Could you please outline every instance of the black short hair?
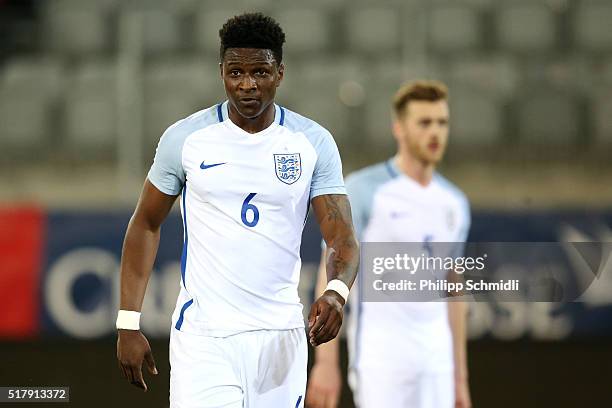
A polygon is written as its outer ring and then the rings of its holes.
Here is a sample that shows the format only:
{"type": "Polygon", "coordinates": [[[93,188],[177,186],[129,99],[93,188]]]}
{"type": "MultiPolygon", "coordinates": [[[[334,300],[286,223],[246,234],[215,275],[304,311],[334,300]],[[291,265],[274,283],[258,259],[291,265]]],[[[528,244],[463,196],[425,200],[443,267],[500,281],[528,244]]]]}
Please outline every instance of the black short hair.
{"type": "Polygon", "coordinates": [[[270,49],[275,57],[277,63],[280,64],[282,60],[282,47],[285,40],[285,35],[279,24],[272,18],[261,13],[257,12],[255,13],[246,13],[232,17],[222,27],[219,32],[221,42],[220,47],[220,57],[222,61],[225,53],[228,48],[249,48],[270,49]]]}

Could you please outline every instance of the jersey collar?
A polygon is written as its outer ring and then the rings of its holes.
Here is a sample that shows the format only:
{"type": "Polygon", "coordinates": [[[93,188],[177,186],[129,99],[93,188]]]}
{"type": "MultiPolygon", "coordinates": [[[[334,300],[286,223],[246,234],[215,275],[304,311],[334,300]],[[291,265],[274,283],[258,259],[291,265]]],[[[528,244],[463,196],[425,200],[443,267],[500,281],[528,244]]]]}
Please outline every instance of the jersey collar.
{"type": "Polygon", "coordinates": [[[392,178],[394,178],[402,174],[395,161],[395,157],[394,156],[390,158],[385,162],[385,166],[387,170],[387,171],[392,178]]]}
{"type": "MultiPolygon", "coordinates": [[[[217,114],[219,122],[222,122],[229,119],[229,115],[228,108],[229,101],[226,101],[218,105],[217,106],[217,114]]],[[[280,125],[284,125],[285,113],[285,109],[274,103],[275,111],[274,123],[280,125]]]]}
{"type": "Polygon", "coordinates": [[[440,176],[438,172],[434,170],[431,181],[427,186],[423,186],[417,182],[412,178],[404,174],[397,165],[395,158],[394,156],[385,161],[385,167],[391,178],[395,178],[399,176],[403,177],[415,186],[424,191],[429,191],[439,180],[440,176]]]}

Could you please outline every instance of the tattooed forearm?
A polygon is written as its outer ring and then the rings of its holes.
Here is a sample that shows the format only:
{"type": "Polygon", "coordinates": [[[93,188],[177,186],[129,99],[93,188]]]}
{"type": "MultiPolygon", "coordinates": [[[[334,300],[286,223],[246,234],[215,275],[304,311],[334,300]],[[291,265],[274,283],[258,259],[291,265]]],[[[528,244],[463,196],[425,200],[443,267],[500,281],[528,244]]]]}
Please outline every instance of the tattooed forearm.
{"type": "Polygon", "coordinates": [[[359,262],[359,246],[357,241],[352,223],[350,204],[346,195],[325,195],[314,198],[313,205],[321,230],[324,239],[328,247],[327,272],[328,280],[335,279],[343,280],[350,288],[356,276],[359,262]]]}
{"type": "Polygon", "coordinates": [[[347,196],[329,195],[322,196],[324,201],[326,218],[328,222],[345,222],[347,216],[350,221],[351,218],[350,205],[348,205],[348,200],[342,200],[338,198],[347,196]],[[341,208],[341,204],[345,204],[343,209],[341,208]]]}

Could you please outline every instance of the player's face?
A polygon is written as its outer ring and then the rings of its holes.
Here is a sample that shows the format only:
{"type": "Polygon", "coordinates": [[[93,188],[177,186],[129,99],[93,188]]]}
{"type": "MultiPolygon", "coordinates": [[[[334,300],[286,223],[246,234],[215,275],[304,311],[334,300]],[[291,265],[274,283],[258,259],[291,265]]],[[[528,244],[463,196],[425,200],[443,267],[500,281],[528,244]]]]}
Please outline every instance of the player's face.
{"type": "Polygon", "coordinates": [[[436,164],[442,159],[447,143],[449,131],[449,110],[447,101],[440,100],[435,102],[423,101],[412,101],[408,103],[403,117],[397,119],[394,123],[394,133],[398,142],[400,149],[405,149],[418,160],[427,164],[436,164]]]}
{"type": "Polygon", "coordinates": [[[244,118],[252,119],[259,116],[273,103],[277,87],[279,86],[283,76],[284,66],[277,63],[271,50],[267,49],[243,48],[231,48],[226,50],[223,60],[220,65],[226,94],[232,107],[244,118]]]}

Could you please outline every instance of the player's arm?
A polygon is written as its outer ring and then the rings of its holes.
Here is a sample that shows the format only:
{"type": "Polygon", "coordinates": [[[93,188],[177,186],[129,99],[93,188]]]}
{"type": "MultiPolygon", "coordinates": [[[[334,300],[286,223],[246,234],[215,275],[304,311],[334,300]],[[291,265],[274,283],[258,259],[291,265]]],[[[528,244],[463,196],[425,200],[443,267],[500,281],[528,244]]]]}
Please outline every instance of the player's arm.
{"type": "MultiPolygon", "coordinates": [[[[327,247],[327,256],[326,271],[328,284],[333,281],[337,280],[350,289],[356,277],[359,260],[359,248],[352,222],[350,204],[347,196],[343,194],[323,194],[312,199],[312,204],[322,235],[327,247]]],[[[312,345],[317,346],[334,338],[339,331],[342,323],[343,313],[342,308],[346,299],[335,290],[325,290],[322,296],[313,303],[309,316],[309,337],[312,345]]]]}
{"type": "MultiPolygon", "coordinates": [[[[140,313],[147,285],[158,249],[161,225],[171,209],[177,197],[161,193],[147,178],[135,211],[129,223],[124,240],[121,263],[121,273],[120,307],[121,311],[132,311],[140,313]]],[[[144,360],[151,374],[158,374],[149,344],[145,336],[138,330],[118,329],[117,356],[122,373],[130,383],[146,391],[147,387],[142,374],[142,365],[144,360]]]]}
{"type": "MultiPolygon", "coordinates": [[[[305,404],[307,408],[336,408],[339,401],[342,385],[341,371],[339,361],[339,339],[336,337],[328,342],[317,347],[315,351],[315,359],[314,364],[310,372],[306,397],[305,404]]],[[[315,291],[317,297],[321,296],[325,290],[327,284],[326,263],[326,249],[322,251],[318,272],[318,276],[315,291]]]]}
{"type": "MultiPolygon", "coordinates": [[[[469,389],[467,357],[467,319],[468,305],[465,301],[449,300],[448,307],[449,321],[452,335],[454,364],[455,370],[455,408],[471,408],[471,401],[469,389]]],[[[461,275],[453,272],[449,274],[449,281],[462,281],[461,275]]]]}

